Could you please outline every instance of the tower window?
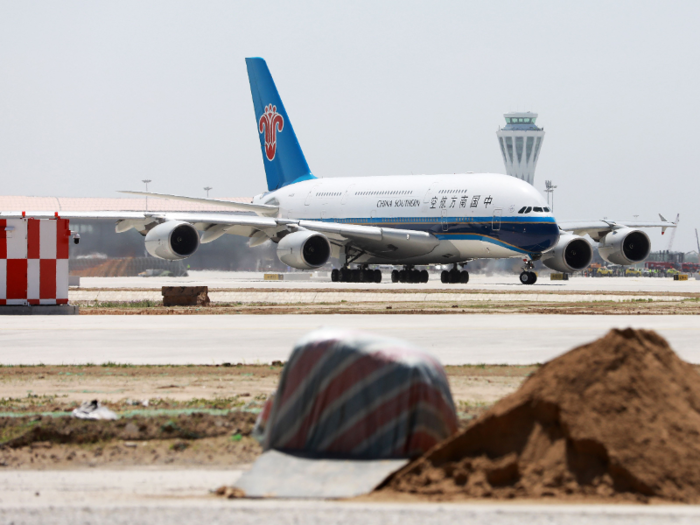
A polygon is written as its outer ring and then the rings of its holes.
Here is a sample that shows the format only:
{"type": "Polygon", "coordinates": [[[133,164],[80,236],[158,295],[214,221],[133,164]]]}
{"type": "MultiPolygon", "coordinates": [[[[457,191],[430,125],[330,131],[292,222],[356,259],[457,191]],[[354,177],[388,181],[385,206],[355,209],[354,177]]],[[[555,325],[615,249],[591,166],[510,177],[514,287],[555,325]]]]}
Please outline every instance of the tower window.
{"type": "Polygon", "coordinates": [[[526,156],[525,158],[526,162],[530,162],[532,159],[531,155],[534,143],[534,137],[527,137],[526,144],[526,156]]]}
{"type": "Polygon", "coordinates": [[[517,158],[519,163],[522,162],[522,155],[523,151],[524,141],[523,137],[516,137],[516,142],[515,140],[517,158]]]}
{"type": "Polygon", "coordinates": [[[506,143],[506,147],[509,161],[512,162],[514,161],[513,150],[513,142],[512,137],[505,137],[506,143]]]}

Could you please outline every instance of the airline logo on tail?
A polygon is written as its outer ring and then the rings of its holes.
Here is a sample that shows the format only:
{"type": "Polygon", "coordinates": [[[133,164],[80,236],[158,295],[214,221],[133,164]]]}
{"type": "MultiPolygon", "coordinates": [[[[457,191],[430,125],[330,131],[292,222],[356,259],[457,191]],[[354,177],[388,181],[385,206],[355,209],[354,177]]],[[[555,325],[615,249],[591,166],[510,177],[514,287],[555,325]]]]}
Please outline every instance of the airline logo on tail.
{"type": "Polygon", "coordinates": [[[274,160],[276,153],[277,139],[276,134],[284,129],[284,119],[282,115],[278,113],[276,106],[270,104],[265,107],[264,112],[260,118],[259,123],[259,134],[265,134],[265,151],[267,159],[270,161],[274,160]]]}

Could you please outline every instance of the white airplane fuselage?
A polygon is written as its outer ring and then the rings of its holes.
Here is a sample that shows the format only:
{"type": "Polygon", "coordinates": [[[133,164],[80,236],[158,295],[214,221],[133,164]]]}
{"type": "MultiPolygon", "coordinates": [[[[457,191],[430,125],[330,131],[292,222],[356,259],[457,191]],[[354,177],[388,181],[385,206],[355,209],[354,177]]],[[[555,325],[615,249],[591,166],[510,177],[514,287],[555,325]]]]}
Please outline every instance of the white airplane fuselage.
{"type": "Polygon", "coordinates": [[[378,176],[317,179],[301,181],[255,197],[253,203],[279,205],[279,218],[300,219],[428,232],[440,241],[427,253],[400,250],[363,255],[354,262],[376,264],[429,264],[452,263],[481,258],[528,257],[546,252],[555,246],[559,237],[559,228],[542,195],[530,184],[506,175],[482,173],[476,174],[378,176]]]}

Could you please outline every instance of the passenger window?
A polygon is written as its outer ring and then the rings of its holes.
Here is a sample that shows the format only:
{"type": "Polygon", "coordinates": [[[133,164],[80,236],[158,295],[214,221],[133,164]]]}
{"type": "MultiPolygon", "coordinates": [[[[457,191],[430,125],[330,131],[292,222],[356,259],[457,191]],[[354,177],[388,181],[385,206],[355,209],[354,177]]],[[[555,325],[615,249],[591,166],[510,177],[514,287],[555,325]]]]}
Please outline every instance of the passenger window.
{"type": "Polygon", "coordinates": [[[543,211],[541,207],[535,207],[534,210],[534,212],[541,212],[543,211]]]}
{"type": "Polygon", "coordinates": [[[527,207],[525,206],[521,208],[518,212],[518,214],[522,214],[526,212],[525,211],[527,207]]]}
{"type": "Polygon", "coordinates": [[[532,211],[532,207],[527,207],[524,213],[526,214],[531,212],[532,211]]]}

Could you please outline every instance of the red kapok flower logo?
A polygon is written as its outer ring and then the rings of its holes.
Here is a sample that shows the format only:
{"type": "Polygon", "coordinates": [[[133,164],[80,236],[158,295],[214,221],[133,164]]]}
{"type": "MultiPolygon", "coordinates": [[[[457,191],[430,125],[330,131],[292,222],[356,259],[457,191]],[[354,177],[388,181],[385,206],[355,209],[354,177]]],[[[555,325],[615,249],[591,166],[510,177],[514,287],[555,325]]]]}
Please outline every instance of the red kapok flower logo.
{"type": "Polygon", "coordinates": [[[265,107],[264,112],[259,121],[259,133],[264,133],[265,141],[265,151],[267,159],[271,161],[275,158],[276,150],[276,135],[278,131],[281,132],[284,126],[284,118],[277,111],[276,106],[270,104],[265,107]]]}

